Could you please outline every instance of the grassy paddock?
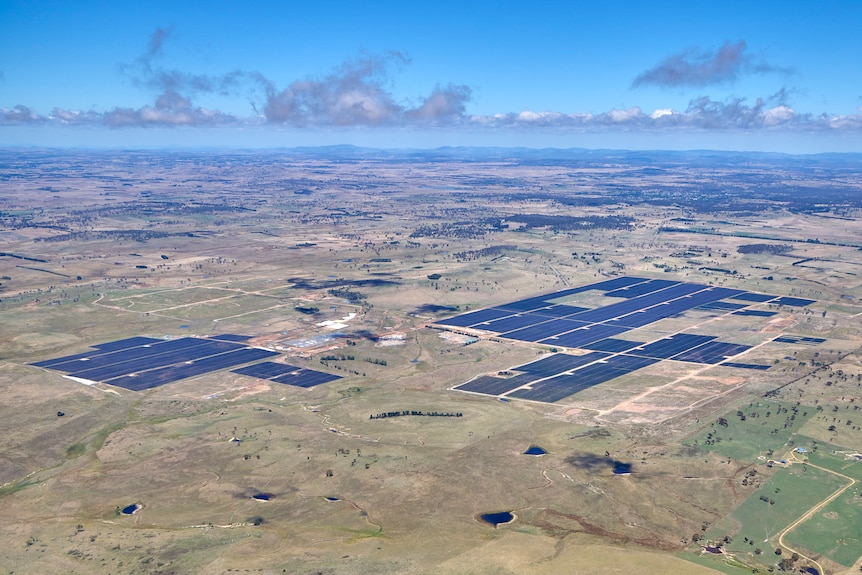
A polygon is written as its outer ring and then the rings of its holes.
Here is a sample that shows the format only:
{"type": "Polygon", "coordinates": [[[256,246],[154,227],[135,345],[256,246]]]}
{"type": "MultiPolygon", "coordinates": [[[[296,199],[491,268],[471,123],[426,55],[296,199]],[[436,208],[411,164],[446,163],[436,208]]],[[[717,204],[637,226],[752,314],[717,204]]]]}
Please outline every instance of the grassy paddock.
{"type": "Polygon", "coordinates": [[[688,445],[715,452],[740,461],[755,462],[759,457],[776,458],[788,441],[815,412],[813,408],[763,399],[755,399],[714,419],[698,433],[684,442],[688,445]]]}
{"type": "MultiPolygon", "coordinates": [[[[727,517],[718,522],[704,533],[705,539],[719,543],[727,535],[733,540],[724,546],[729,552],[749,555],[752,559],[770,562],[776,547],[778,535],[790,524],[846,483],[842,481],[833,474],[813,467],[795,464],[788,468],[777,471],[773,477],[754,492],[727,517]]],[[[804,547],[811,549],[809,541],[804,547]]]]}

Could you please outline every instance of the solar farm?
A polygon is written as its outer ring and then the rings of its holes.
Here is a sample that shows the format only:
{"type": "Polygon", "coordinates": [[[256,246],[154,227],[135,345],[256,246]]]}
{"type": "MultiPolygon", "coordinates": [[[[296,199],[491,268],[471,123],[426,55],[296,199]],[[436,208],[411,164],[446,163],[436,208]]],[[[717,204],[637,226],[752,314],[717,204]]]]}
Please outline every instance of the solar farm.
{"type": "Polygon", "coordinates": [[[752,163],[721,155],[668,162],[590,153],[576,162],[497,156],[485,161],[343,159],[278,153],[10,152],[0,170],[10,202],[0,217],[5,266],[0,281],[0,433],[5,440],[0,465],[1,566],[20,575],[51,573],[367,573],[544,575],[569,572],[716,575],[780,572],[859,573],[862,566],[862,208],[859,166],[838,170],[838,159],[752,163]]]}
{"type": "Polygon", "coordinates": [[[251,363],[280,355],[276,352],[243,344],[251,337],[234,334],[223,334],[205,338],[187,337],[167,340],[138,336],[97,345],[94,350],[33,363],[31,365],[65,373],[68,378],[88,384],[103,383],[135,391],[139,391],[245,364],[251,364],[232,371],[237,374],[305,388],[341,378],[338,376],[273,361],[251,363]]]}
{"type": "MultiPolygon", "coordinates": [[[[662,320],[679,317],[693,310],[761,320],[776,315],[776,311],[755,308],[766,306],[805,307],[815,302],[811,299],[771,295],[702,284],[638,277],[624,276],[600,282],[562,290],[549,294],[520,300],[494,307],[465,313],[436,323],[443,328],[489,334],[496,338],[550,346],[555,353],[495,375],[481,375],[453,388],[464,392],[550,403],[557,402],[586,389],[618,378],[662,361],[724,366],[739,369],[764,371],[770,368],[768,364],[746,362],[739,358],[755,346],[747,344],[722,341],[715,335],[679,332],[650,340],[638,340],[638,331],[662,320]],[[571,303],[581,294],[597,294],[602,295],[607,304],[596,307],[582,307],[571,303]],[[617,337],[632,331],[632,340],[617,337]],[[574,353],[556,353],[561,347],[574,353]]],[[[773,340],[782,343],[804,343],[815,345],[826,340],[819,338],[781,335],[773,340]]]]}

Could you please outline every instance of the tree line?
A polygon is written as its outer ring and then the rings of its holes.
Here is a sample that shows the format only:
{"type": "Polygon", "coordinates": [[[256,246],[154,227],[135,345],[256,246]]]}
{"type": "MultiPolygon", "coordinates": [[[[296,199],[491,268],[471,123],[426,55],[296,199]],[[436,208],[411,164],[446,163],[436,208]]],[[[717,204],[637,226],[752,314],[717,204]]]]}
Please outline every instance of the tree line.
{"type": "Polygon", "coordinates": [[[426,412],[415,410],[405,410],[401,411],[391,411],[374,415],[370,415],[369,419],[379,419],[406,416],[417,416],[440,417],[462,417],[462,413],[460,412],[426,412]]]}

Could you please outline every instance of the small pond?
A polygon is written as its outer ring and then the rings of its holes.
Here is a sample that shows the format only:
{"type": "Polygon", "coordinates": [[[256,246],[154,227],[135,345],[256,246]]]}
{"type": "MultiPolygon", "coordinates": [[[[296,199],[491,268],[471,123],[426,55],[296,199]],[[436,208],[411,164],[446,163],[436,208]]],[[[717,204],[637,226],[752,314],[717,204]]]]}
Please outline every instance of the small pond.
{"type": "Polygon", "coordinates": [[[515,517],[511,512],[505,511],[507,512],[488,513],[480,516],[482,520],[486,522],[491,524],[496,527],[497,525],[510,523],[514,521],[515,517]]]}

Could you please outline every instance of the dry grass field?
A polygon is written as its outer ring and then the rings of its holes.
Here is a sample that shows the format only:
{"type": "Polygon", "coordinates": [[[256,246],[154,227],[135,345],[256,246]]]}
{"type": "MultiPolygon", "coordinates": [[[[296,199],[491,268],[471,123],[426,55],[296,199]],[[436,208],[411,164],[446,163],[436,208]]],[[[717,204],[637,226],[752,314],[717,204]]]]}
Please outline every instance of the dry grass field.
{"type": "MultiPolygon", "coordinates": [[[[862,479],[862,461],[830,459],[832,452],[862,452],[862,302],[862,219],[847,191],[862,181],[858,168],[837,179],[782,163],[753,162],[745,168],[700,157],[648,173],[662,158],[601,159],[539,162],[497,157],[471,161],[401,157],[141,152],[5,151],[0,216],[0,538],[0,572],[20,574],[318,573],[335,574],[765,573],[797,551],[792,568],[832,573],[859,572],[860,554],[804,538],[829,522],[815,514],[778,541],[778,533],[852,478],[862,479]],[[551,403],[500,399],[454,389],[478,375],[492,375],[549,355],[549,347],[476,333],[475,339],[429,325],[453,315],[623,275],[698,283],[817,300],[806,307],[755,304],[770,317],[746,317],[695,309],[620,336],[649,342],[678,333],[704,333],[753,347],[734,361],[769,365],[765,371],[666,360],[551,403]],[[220,370],[138,392],[103,383],[87,385],[31,363],[92,350],[92,346],[136,336],[165,340],[226,334],[250,335],[249,345],[279,352],[274,361],[342,376],[308,389],[220,370]],[[787,485],[813,496],[778,501],[783,514],[759,554],[745,547],[766,490],[787,485]],[[779,185],[821,189],[815,209],[792,195],[770,196],[752,184],[770,176],[779,185]],[[515,521],[492,527],[481,514],[510,511],[515,521]],[[817,344],[773,342],[781,334],[826,340],[817,344]],[[800,446],[817,451],[777,466],[800,446]],[[806,464],[824,492],[807,488],[806,464]],[[532,444],[548,451],[541,458],[522,454],[532,444]],[[452,415],[371,416],[406,411],[452,415]]],[[[591,291],[565,303],[596,308],[619,300],[591,291]]],[[[861,531],[857,513],[842,515],[841,537],[861,531]]],[[[857,506],[862,488],[853,483],[841,496],[857,506]]]]}

